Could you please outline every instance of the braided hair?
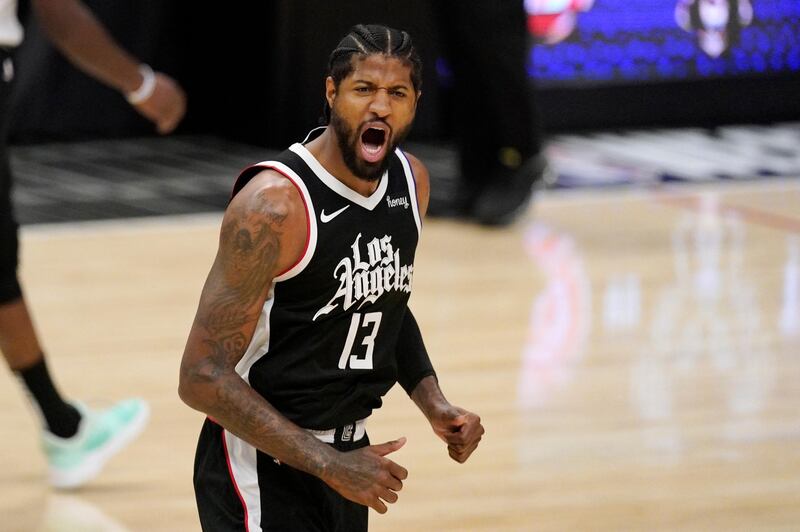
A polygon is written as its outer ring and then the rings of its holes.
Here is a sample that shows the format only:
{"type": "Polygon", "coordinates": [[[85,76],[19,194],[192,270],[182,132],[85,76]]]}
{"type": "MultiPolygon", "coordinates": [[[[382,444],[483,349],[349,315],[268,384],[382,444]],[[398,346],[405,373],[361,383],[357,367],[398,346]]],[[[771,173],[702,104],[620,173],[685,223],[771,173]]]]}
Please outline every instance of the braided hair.
{"type": "MultiPolygon", "coordinates": [[[[328,75],[334,80],[334,84],[337,88],[341,81],[353,72],[355,65],[352,59],[354,55],[363,57],[374,54],[380,54],[399,59],[405,64],[411,67],[411,81],[415,92],[419,93],[422,83],[422,62],[413,44],[410,36],[407,32],[376,24],[365,25],[359,24],[351,28],[349,33],[343,38],[329,56],[328,65],[328,75]]],[[[330,120],[330,108],[326,100],[324,112],[325,123],[330,120]]]]}

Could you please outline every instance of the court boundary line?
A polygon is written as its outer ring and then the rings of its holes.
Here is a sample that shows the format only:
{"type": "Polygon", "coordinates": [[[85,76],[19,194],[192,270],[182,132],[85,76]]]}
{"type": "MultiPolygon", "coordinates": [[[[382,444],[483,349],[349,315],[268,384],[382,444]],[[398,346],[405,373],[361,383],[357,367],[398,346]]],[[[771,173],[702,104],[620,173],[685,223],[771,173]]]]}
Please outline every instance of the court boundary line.
{"type": "MultiPolygon", "coordinates": [[[[752,225],[756,225],[785,232],[800,234],[800,219],[770,212],[756,208],[736,205],[724,202],[720,202],[718,210],[721,216],[732,214],[738,215],[741,219],[752,225]]],[[[671,195],[654,199],[657,203],[672,207],[699,212],[703,211],[699,201],[699,196],[693,195],[671,195]]]]}
{"type": "MultiPolygon", "coordinates": [[[[755,191],[769,191],[784,190],[788,187],[800,191],[800,177],[794,178],[771,178],[767,180],[726,183],[717,182],[662,184],[654,187],[640,188],[619,187],[544,190],[537,193],[525,218],[529,220],[537,218],[536,212],[539,203],[559,205],[575,205],[604,203],[610,200],[623,202],[648,200],[667,205],[689,199],[706,192],[722,192],[734,194],[743,194],[755,191]]],[[[198,227],[206,225],[220,225],[224,211],[201,213],[161,215],[125,218],[73,221],[23,225],[20,229],[23,238],[39,239],[57,235],[70,234],[82,235],[108,233],[122,234],[139,233],[159,233],[173,230],[178,227],[198,227]]],[[[752,223],[786,231],[800,233],[800,220],[752,208],[722,203],[720,207],[723,212],[735,212],[752,223]]],[[[682,208],[691,208],[686,204],[682,208]]]]}
{"type": "Polygon", "coordinates": [[[70,234],[83,235],[107,233],[123,234],[138,233],[157,233],[174,230],[179,227],[200,227],[206,225],[220,225],[223,217],[223,211],[197,214],[163,215],[129,218],[78,221],[41,224],[23,225],[20,229],[23,238],[47,238],[51,236],[70,234]]]}

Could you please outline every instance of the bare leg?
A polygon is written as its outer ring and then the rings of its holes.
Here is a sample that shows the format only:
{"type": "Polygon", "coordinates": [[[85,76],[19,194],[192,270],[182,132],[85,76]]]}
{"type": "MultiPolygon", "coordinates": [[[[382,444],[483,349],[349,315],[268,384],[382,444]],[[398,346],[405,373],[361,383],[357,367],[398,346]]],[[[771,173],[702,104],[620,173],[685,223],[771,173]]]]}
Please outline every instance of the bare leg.
{"type": "Polygon", "coordinates": [[[79,412],[71,405],[64,401],[52,380],[29,312],[23,296],[0,306],[0,348],[11,370],[18,375],[29,392],[45,426],[53,433],[61,437],[68,437],[76,434],[81,417],[79,412]]]}
{"type": "Polygon", "coordinates": [[[0,348],[11,370],[16,371],[30,367],[42,359],[42,350],[28,309],[23,296],[17,300],[0,305],[0,348]]]}
{"type": "Polygon", "coordinates": [[[10,368],[21,380],[35,409],[42,419],[44,429],[42,440],[48,463],[50,483],[58,488],[71,488],[79,486],[90,480],[99,473],[108,459],[139,434],[147,422],[149,411],[146,402],[136,399],[122,401],[103,411],[80,410],[62,398],[52,380],[27,306],[23,296],[6,303],[0,304],[0,348],[10,368]]]}

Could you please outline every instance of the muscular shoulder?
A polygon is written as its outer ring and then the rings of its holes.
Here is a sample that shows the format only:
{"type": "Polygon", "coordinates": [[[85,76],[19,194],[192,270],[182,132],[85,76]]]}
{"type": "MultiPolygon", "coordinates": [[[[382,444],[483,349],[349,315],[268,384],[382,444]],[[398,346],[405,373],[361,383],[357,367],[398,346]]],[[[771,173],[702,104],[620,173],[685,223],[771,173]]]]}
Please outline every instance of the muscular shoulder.
{"type": "Polygon", "coordinates": [[[294,206],[298,204],[302,207],[302,200],[295,186],[286,178],[274,170],[266,169],[261,171],[249,180],[245,186],[234,196],[228,208],[228,213],[273,216],[289,216],[294,206]]]}
{"type": "Polygon", "coordinates": [[[286,178],[272,170],[264,170],[255,176],[234,196],[225,212],[220,239],[220,247],[226,246],[238,249],[244,249],[268,246],[272,248],[275,256],[273,267],[276,274],[289,268],[296,262],[305,247],[306,233],[306,213],[303,201],[297,188],[286,178]]]}
{"type": "Polygon", "coordinates": [[[416,157],[408,152],[404,152],[408,160],[412,170],[416,184],[418,201],[420,208],[420,215],[424,216],[427,211],[429,201],[430,189],[429,172],[423,163],[416,157]]]}

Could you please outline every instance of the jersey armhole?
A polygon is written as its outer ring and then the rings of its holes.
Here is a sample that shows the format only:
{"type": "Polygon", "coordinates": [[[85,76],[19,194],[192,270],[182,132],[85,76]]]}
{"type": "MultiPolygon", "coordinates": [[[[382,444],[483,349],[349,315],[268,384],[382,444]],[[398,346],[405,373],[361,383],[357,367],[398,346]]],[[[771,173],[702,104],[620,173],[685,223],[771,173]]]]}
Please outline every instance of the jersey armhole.
{"type": "MultiPolygon", "coordinates": [[[[304,205],[306,216],[306,245],[298,260],[291,266],[274,277],[273,282],[280,282],[290,279],[303,271],[310,261],[316,249],[317,235],[316,215],[309,191],[300,176],[285,164],[278,161],[264,161],[247,168],[242,175],[246,173],[251,177],[264,170],[271,170],[278,173],[290,181],[299,192],[304,205]]],[[[237,186],[234,190],[234,194],[244,186],[239,184],[241,177],[237,181],[237,186]]]]}
{"type": "Polygon", "coordinates": [[[418,235],[421,235],[422,229],[422,221],[420,215],[417,193],[416,182],[410,163],[404,153],[397,147],[396,152],[401,162],[406,179],[410,197],[414,219],[418,230],[418,235]]]}

